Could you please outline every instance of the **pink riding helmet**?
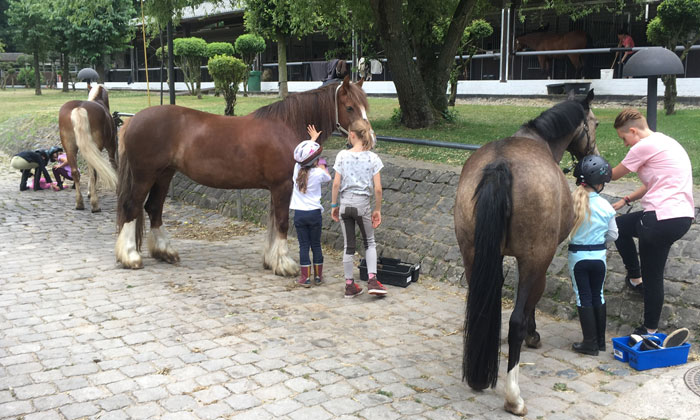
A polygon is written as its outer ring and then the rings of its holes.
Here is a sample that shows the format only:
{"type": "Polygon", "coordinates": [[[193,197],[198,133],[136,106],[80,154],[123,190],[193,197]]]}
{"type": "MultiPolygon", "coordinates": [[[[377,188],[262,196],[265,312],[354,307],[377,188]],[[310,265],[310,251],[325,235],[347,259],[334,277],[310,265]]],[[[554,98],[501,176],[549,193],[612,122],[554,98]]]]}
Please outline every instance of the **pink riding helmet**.
{"type": "Polygon", "coordinates": [[[313,140],[306,140],[297,145],[294,151],[294,159],[302,166],[311,166],[320,155],[323,149],[322,146],[313,140]]]}

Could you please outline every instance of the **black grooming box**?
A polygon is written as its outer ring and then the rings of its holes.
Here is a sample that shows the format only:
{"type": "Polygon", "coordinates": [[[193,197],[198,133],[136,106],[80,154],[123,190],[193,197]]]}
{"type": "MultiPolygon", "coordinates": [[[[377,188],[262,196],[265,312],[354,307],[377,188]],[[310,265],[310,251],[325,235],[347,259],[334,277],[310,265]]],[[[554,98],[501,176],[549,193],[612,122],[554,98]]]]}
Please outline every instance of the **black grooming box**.
{"type": "MultiPolygon", "coordinates": [[[[403,287],[407,287],[410,283],[419,280],[420,264],[412,264],[403,262],[399,259],[383,257],[379,257],[377,263],[377,278],[382,284],[403,287]]],[[[365,259],[361,259],[359,267],[360,275],[360,279],[366,281],[368,280],[367,264],[365,259]]]]}

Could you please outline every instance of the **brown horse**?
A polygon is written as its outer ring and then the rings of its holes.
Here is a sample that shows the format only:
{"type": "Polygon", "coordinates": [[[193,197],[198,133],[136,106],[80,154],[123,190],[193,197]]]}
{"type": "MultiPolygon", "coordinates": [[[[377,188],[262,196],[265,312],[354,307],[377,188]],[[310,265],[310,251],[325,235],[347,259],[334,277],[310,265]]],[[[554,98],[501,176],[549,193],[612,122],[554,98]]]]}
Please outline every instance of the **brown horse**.
{"type": "Polygon", "coordinates": [[[568,151],[578,158],[597,151],[595,140],[597,121],[589,107],[594,95],[592,90],[582,102],[571,99],[557,105],[525,124],[511,137],[488,143],[471,155],[464,165],[457,190],[454,212],[455,230],[469,284],[464,333],[463,376],[472,388],[481,390],[489,386],[495,387],[498,377],[501,319],[501,293],[504,280],[502,266],[504,254],[517,258],[519,278],[515,305],[510,318],[508,337],[509,350],[505,409],[517,415],[524,415],[526,410],[518,385],[518,366],[523,339],[531,347],[539,347],[540,341],[535,322],[535,306],[544,291],[547,269],[559,245],[569,234],[574,218],[571,193],[559,164],[564,152],[568,151]]]}
{"type": "Polygon", "coordinates": [[[80,187],[80,174],[77,164],[77,153],[80,149],[88,165],[89,180],[88,184],[89,196],[92,212],[100,212],[100,208],[96,188],[98,179],[111,190],[116,188],[117,176],[116,171],[117,167],[115,159],[117,146],[116,137],[116,128],[109,109],[109,103],[107,89],[102,85],[95,85],[90,91],[87,101],[72,100],[66,103],[59,109],[59,129],[62,145],[71,169],[76,192],[76,209],[83,210],[84,205],[80,187]],[[108,152],[109,162],[99,153],[106,148],[108,152]]]}
{"type": "Polygon", "coordinates": [[[128,121],[120,131],[118,203],[118,225],[120,232],[115,248],[117,261],[127,268],[141,268],[143,263],[139,254],[143,228],[143,203],[150,219],[149,251],[152,257],[171,263],[179,261],[179,255],[172,247],[161,227],[163,203],[172,178],[177,170],[198,183],[215,188],[234,189],[260,188],[271,190],[270,216],[263,260],[263,265],[279,275],[292,275],[298,272],[297,264],[289,257],[286,242],[294,163],[293,150],[300,141],[308,137],[306,126],[313,123],[322,134],[317,141],[322,142],[337,128],[342,131],[354,120],[367,118],[368,103],[360,81],[353,85],[347,76],[342,83],[338,82],[310,91],[291,95],[285,99],[262,108],[246,116],[236,117],[216,115],[172,105],[151,107],[141,111],[128,121]]]}
{"type": "MultiPolygon", "coordinates": [[[[535,51],[582,49],[586,48],[587,44],[587,34],[580,30],[562,34],[558,34],[547,32],[534,32],[522,35],[515,39],[515,51],[521,51],[526,47],[535,51]]],[[[553,59],[562,57],[564,55],[539,55],[537,56],[542,72],[547,78],[551,78],[551,71],[553,59]]],[[[567,54],[568,57],[575,70],[575,79],[582,76],[584,63],[581,54],[567,54]]]]}

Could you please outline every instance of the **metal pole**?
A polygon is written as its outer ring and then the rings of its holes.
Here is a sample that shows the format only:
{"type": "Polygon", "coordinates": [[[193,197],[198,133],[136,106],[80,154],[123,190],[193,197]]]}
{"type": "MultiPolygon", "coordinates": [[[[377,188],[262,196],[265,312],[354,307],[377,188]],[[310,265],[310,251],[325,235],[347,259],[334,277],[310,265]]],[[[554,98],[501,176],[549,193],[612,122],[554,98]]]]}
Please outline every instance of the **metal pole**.
{"type": "Polygon", "coordinates": [[[505,29],[505,10],[506,9],[502,8],[501,13],[501,25],[500,48],[499,76],[499,82],[506,82],[504,73],[505,69],[505,61],[507,60],[507,56],[505,56],[506,52],[505,29]]]}
{"type": "Polygon", "coordinates": [[[647,120],[649,127],[652,131],[656,131],[657,119],[657,77],[653,76],[648,78],[648,87],[647,110],[647,120]]]}
{"type": "Polygon", "coordinates": [[[173,30],[172,17],[167,24],[167,33],[168,55],[168,78],[169,82],[170,104],[175,104],[175,77],[173,55],[173,30]]]}
{"type": "Polygon", "coordinates": [[[161,61],[160,72],[160,105],[163,105],[163,82],[164,60],[164,51],[165,49],[163,43],[163,33],[162,29],[159,33],[159,37],[161,50],[161,58],[160,63],[161,61]]]}

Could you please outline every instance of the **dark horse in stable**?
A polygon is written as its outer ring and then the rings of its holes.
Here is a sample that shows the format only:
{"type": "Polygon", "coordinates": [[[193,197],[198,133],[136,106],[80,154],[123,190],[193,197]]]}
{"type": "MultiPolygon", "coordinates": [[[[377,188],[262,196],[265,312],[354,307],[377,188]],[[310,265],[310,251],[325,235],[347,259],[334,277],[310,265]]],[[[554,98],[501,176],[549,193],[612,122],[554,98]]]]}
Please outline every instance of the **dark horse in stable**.
{"type": "Polygon", "coordinates": [[[566,150],[579,159],[588,154],[597,154],[595,135],[597,121],[589,107],[594,95],[592,90],[583,101],[570,99],[553,107],[522,126],[513,136],[486,144],[470,156],[463,167],[457,191],[454,213],[455,230],[469,284],[464,335],[463,375],[470,387],[481,390],[497,383],[501,324],[501,296],[504,279],[502,266],[504,255],[516,257],[518,267],[518,285],[515,303],[509,322],[508,342],[509,348],[505,403],[506,410],[518,415],[524,415],[526,410],[518,384],[520,352],[523,340],[531,347],[539,347],[540,341],[535,322],[535,307],[544,290],[547,270],[559,244],[566,238],[572,228],[574,216],[571,192],[559,164],[566,150]]]}
{"type": "Polygon", "coordinates": [[[294,165],[293,150],[300,141],[308,137],[306,126],[313,123],[322,134],[317,141],[321,143],[337,128],[343,132],[354,120],[367,118],[368,103],[361,82],[351,83],[347,76],[344,81],[333,83],[317,89],[292,95],[283,100],[259,109],[248,115],[237,117],[216,115],[173,105],[159,106],[144,109],[126,122],[120,133],[117,221],[120,232],[115,249],[117,261],[127,268],[142,268],[142,260],[139,253],[143,229],[143,207],[150,217],[149,251],[152,257],[171,263],[179,261],[179,255],[173,248],[162,228],[162,216],[163,204],[172,178],[177,170],[196,182],[210,187],[228,189],[268,189],[271,194],[270,218],[262,265],[280,275],[292,275],[298,272],[297,264],[288,256],[287,241],[289,206],[293,186],[292,177],[294,165]]]}
{"type": "MultiPolygon", "coordinates": [[[[574,31],[562,34],[538,31],[522,35],[515,39],[515,51],[521,51],[526,47],[535,51],[561,50],[582,49],[586,48],[588,41],[588,37],[586,33],[582,31],[574,31]]],[[[551,72],[553,60],[555,58],[563,57],[563,55],[537,55],[540,67],[543,73],[547,78],[551,77],[551,72]]],[[[581,54],[572,53],[567,55],[575,70],[575,78],[583,77],[584,61],[581,54]]]]}
{"type": "Polygon", "coordinates": [[[107,89],[102,85],[95,85],[91,88],[87,101],[72,100],[66,103],[59,109],[59,129],[62,146],[66,154],[67,161],[70,166],[76,192],[76,209],[80,210],[84,209],[83,199],[80,186],[80,174],[77,164],[77,153],[80,149],[88,165],[89,180],[88,184],[89,196],[92,212],[99,212],[100,208],[96,189],[98,179],[110,189],[115,190],[117,181],[116,164],[117,141],[116,136],[116,127],[110,113],[107,89]],[[108,153],[109,162],[99,153],[106,148],[108,153]]]}

